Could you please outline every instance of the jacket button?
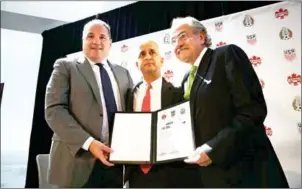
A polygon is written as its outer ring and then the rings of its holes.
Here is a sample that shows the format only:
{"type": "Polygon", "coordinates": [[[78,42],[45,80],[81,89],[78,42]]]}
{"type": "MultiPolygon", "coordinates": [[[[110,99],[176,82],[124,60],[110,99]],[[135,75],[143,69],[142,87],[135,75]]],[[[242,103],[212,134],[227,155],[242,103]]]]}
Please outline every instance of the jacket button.
{"type": "Polygon", "coordinates": [[[100,113],[100,116],[103,117],[103,113],[100,113]]]}

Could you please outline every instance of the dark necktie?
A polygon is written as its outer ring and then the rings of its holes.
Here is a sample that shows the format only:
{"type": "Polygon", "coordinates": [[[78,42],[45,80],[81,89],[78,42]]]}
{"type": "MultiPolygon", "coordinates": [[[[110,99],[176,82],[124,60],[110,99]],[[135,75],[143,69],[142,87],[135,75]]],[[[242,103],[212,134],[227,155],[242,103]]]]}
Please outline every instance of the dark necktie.
{"type": "MultiPolygon", "coordinates": [[[[100,74],[102,86],[103,93],[105,101],[106,108],[108,121],[109,133],[108,132],[109,136],[111,132],[112,132],[113,120],[113,116],[116,111],[117,113],[117,108],[113,91],[110,78],[107,72],[102,63],[99,63],[95,65],[98,65],[100,69],[100,74]]],[[[107,142],[109,141],[105,141],[103,142],[107,142]]],[[[105,137],[107,138],[110,136],[105,137]]]]}

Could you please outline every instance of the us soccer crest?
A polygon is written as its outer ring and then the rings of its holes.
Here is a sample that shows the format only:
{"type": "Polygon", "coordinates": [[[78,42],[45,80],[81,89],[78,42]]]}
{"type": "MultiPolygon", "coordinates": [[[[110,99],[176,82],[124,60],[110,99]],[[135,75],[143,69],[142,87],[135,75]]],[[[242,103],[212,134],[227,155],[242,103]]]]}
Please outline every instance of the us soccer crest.
{"type": "Polygon", "coordinates": [[[254,20],[250,15],[247,15],[244,17],[243,24],[245,27],[250,27],[254,25],[254,20]]]}
{"type": "Polygon", "coordinates": [[[217,46],[215,47],[218,47],[226,45],[226,42],[221,41],[215,45],[217,46]]]}
{"type": "Polygon", "coordinates": [[[293,37],[293,33],[289,28],[283,27],[279,33],[279,36],[281,40],[288,40],[292,38],[293,37]]]}
{"type": "Polygon", "coordinates": [[[248,43],[252,45],[253,45],[257,42],[256,35],[257,34],[251,34],[253,35],[248,35],[246,36],[247,40],[248,43]]]}
{"type": "Polygon", "coordinates": [[[284,55],[285,59],[290,60],[288,61],[293,61],[296,57],[296,52],[294,48],[292,48],[284,50],[284,55]]]}
{"type": "Polygon", "coordinates": [[[124,45],[121,46],[121,52],[123,52],[123,53],[127,51],[128,51],[128,46],[124,44],[124,45]]]}
{"type": "Polygon", "coordinates": [[[296,111],[301,111],[301,97],[299,96],[295,96],[295,97],[292,103],[293,109],[296,111]]]}
{"type": "Polygon", "coordinates": [[[256,67],[262,63],[261,58],[256,56],[252,56],[249,60],[250,60],[251,64],[256,67]]]}
{"type": "Polygon", "coordinates": [[[278,19],[283,19],[288,16],[289,13],[287,9],[280,8],[280,10],[279,8],[276,12],[275,10],[275,17],[278,19]]]}
{"type": "Polygon", "coordinates": [[[166,60],[170,60],[172,57],[172,51],[168,51],[164,53],[164,59],[166,60]]]}
{"type": "Polygon", "coordinates": [[[288,76],[287,80],[289,84],[293,86],[297,86],[297,85],[301,84],[301,75],[299,74],[294,73],[292,74],[289,76],[288,76]]]}
{"type": "Polygon", "coordinates": [[[223,30],[223,23],[224,22],[220,21],[215,23],[215,27],[216,31],[218,31],[219,32],[223,30]]]}
{"type": "Polygon", "coordinates": [[[170,34],[168,33],[166,33],[163,39],[164,44],[170,44],[171,42],[170,38],[170,34]]]}

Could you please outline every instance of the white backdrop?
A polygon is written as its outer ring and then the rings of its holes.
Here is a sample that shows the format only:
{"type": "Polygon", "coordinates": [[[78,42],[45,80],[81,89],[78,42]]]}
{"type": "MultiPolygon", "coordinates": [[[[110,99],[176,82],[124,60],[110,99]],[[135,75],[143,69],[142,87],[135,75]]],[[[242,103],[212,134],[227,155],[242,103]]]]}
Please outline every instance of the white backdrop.
{"type": "MultiPolygon", "coordinates": [[[[297,127],[301,124],[301,51],[301,2],[284,2],[217,18],[201,21],[206,27],[212,39],[212,48],[226,44],[236,44],[245,50],[251,61],[263,87],[263,90],[267,104],[268,113],[265,124],[268,129],[267,133],[287,174],[291,186],[301,187],[301,127],[297,127]]],[[[165,65],[163,71],[164,75],[176,85],[180,84],[182,77],[189,68],[185,64],[178,61],[171,50],[169,30],[163,30],[161,31],[117,42],[113,44],[109,59],[113,62],[121,65],[129,70],[134,81],[137,82],[141,79],[141,74],[137,68],[135,63],[138,56],[138,46],[147,40],[153,40],[158,42],[162,54],[165,58],[165,65]]]]}

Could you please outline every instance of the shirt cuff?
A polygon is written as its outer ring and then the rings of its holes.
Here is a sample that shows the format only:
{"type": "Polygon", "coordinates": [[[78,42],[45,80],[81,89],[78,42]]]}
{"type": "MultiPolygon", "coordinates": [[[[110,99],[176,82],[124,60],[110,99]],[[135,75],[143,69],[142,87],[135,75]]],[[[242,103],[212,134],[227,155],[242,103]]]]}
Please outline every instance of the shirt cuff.
{"type": "Polygon", "coordinates": [[[205,144],[203,144],[203,145],[197,148],[197,149],[200,155],[202,152],[203,152],[207,153],[211,151],[212,149],[209,145],[205,144]]]}
{"type": "Polygon", "coordinates": [[[90,146],[94,139],[93,137],[89,137],[82,146],[83,149],[87,151],[88,151],[90,146]]]}

